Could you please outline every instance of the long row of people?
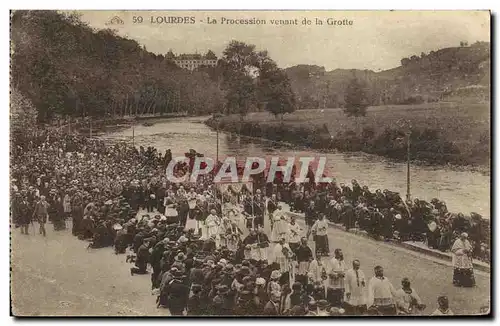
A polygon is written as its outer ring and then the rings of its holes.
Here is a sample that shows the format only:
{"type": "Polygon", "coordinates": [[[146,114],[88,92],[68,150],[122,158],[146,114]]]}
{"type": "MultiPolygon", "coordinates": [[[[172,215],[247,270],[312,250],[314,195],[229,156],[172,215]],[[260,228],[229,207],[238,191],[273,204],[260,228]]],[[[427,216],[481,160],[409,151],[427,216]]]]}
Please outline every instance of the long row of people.
{"type": "MultiPolygon", "coordinates": [[[[237,314],[261,314],[314,313],[314,308],[322,309],[331,306],[334,312],[365,313],[362,308],[351,309],[349,301],[357,295],[346,291],[345,280],[347,270],[344,263],[341,271],[331,266],[342,265],[341,251],[337,250],[332,262],[321,258],[329,254],[326,219],[339,219],[345,221],[346,227],[357,226],[363,223],[358,214],[347,213],[355,203],[368,205],[371,197],[366,193],[352,201],[348,195],[350,188],[331,185],[325,189],[311,185],[304,190],[288,184],[289,201],[282,185],[265,185],[255,190],[255,195],[244,189],[235,196],[234,192],[218,189],[208,178],[192,185],[169,184],[164,175],[164,168],[169,160],[169,155],[161,155],[151,148],[144,150],[120,143],[110,146],[99,140],[61,134],[54,130],[41,133],[16,155],[11,166],[13,201],[11,206],[14,224],[21,226],[21,232],[27,234],[31,221],[38,221],[40,234],[45,235],[45,225],[49,220],[57,231],[66,228],[65,217],[71,217],[73,234],[82,239],[90,239],[93,248],[115,245],[116,253],[125,253],[128,247],[133,248],[128,258],[136,264],[131,270],[132,275],[148,273],[148,265],[152,268],[152,287],[158,291],[158,304],[169,308],[172,314],[191,313],[198,302],[200,306],[198,310],[206,314],[218,314],[235,313],[235,307],[247,307],[237,314]],[[281,206],[280,201],[289,202],[295,211],[305,210],[307,230],[302,230],[294,220],[287,221],[288,216],[281,206]],[[315,241],[315,253],[307,246],[307,239],[312,235],[315,241]],[[141,208],[153,214],[136,218],[141,208]],[[336,208],[324,211],[325,207],[336,208]],[[256,293],[263,295],[257,299],[256,293]]],[[[390,291],[391,310],[376,302],[377,296],[367,280],[358,284],[357,279],[356,286],[366,287],[366,311],[386,314],[406,310],[395,304],[401,301],[394,291],[390,291]]],[[[411,311],[422,306],[414,297],[411,311]]],[[[384,279],[378,267],[378,279],[384,279]]]]}

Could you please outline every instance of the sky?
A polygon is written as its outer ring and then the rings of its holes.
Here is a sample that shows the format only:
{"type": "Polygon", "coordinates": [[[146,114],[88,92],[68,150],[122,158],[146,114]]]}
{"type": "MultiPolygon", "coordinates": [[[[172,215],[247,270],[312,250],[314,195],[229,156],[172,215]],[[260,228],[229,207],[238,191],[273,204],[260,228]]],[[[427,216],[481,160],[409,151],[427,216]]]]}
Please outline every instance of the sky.
{"type": "Polygon", "coordinates": [[[459,46],[460,42],[490,41],[490,15],[488,11],[80,11],[81,19],[96,29],[110,28],[116,30],[119,35],[134,39],[150,51],[157,54],[166,54],[171,48],[174,53],[204,53],[210,49],[219,57],[223,50],[232,39],[255,45],[257,50],[267,50],[270,56],[283,68],[301,64],[324,66],[326,70],[343,69],[367,69],[376,71],[389,69],[399,66],[402,58],[448,47],[459,46]],[[194,24],[157,23],[169,19],[168,17],[193,17],[194,24]],[[266,25],[236,24],[228,24],[229,20],[248,19],[265,20],[266,25]],[[271,21],[296,19],[298,25],[275,25],[271,21]],[[328,25],[327,19],[353,23],[350,25],[328,25]],[[110,20],[117,15],[124,24],[109,24],[110,20]],[[302,25],[303,19],[309,20],[311,24],[302,25]],[[316,24],[316,19],[322,20],[323,25],[316,24]],[[213,19],[218,23],[209,24],[213,19]]]}

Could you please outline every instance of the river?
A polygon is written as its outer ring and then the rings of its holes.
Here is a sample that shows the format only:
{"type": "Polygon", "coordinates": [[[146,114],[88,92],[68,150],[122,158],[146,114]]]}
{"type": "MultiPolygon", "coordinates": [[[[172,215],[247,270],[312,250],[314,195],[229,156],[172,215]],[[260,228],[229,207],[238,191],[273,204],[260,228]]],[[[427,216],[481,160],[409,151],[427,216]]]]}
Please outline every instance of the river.
{"type": "MultiPolygon", "coordinates": [[[[285,158],[291,156],[326,156],[327,160],[326,168],[329,174],[336,178],[337,182],[349,184],[355,178],[362,185],[366,185],[373,191],[380,188],[399,192],[402,196],[406,196],[406,163],[396,163],[379,156],[360,153],[324,153],[317,151],[301,149],[262,140],[258,140],[241,137],[221,132],[219,136],[219,157],[234,156],[241,160],[249,156],[257,156],[261,157],[278,156],[285,158]]],[[[438,198],[445,201],[450,211],[468,213],[473,212],[480,213],[485,219],[490,217],[490,176],[485,175],[478,172],[449,168],[411,165],[411,197],[428,200],[438,198]]],[[[150,126],[139,124],[134,127],[106,133],[100,137],[107,139],[132,141],[132,134],[136,146],[153,146],[162,152],[170,148],[174,157],[184,155],[190,148],[215,159],[216,153],[216,132],[203,123],[203,118],[178,118],[157,122],[150,126]]]]}

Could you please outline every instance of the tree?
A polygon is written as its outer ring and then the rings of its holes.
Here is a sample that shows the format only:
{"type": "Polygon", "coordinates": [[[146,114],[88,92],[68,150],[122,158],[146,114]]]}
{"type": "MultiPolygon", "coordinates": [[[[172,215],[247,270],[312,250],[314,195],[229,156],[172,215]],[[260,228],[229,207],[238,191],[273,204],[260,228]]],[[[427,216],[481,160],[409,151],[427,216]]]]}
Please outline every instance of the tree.
{"type": "Polygon", "coordinates": [[[406,66],[410,63],[410,59],[408,58],[405,58],[401,59],[401,64],[402,66],[406,66]]]}
{"type": "Polygon", "coordinates": [[[205,53],[205,58],[211,60],[216,60],[217,58],[215,54],[212,50],[208,50],[206,54],[205,53]]]}
{"type": "Polygon", "coordinates": [[[353,78],[348,85],[346,90],[345,99],[345,104],[344,113],[350,116],[358,117],[359,116],[366,116],[366,109],[368,105],[368,102],[366,98],[366,94],[362,84],[358,80],[357,78],[353,78]]]}
{"type": "Polygon", "coordinates": [[[254,80],[259,76],[256,73],[258,60],[254,45],[250,45],[237,41],[233,40],[225,49],[221,60],[219,66],[222,72],[222,87],[226,92],[226,105],[230,113],[238,113],[242,119],[252,107],[256,105],[256,88],[254,80]]]}
{"type": "Polygon", "coordinates": [[[169,49],[169,50],[165,56],[165,59],[169,60],[173,60],[175,59],[175,55],[171,49],[169,49]]]}
{"type": "Polygon", "coordinates": [[[275,67],[275,65],[267,64],[268,69],[264,68],[261,68],[258,85],[259,91],[259,101],[264,104],[264,109],[271,113],[276,117],[281,114],[281,119],[283,119],[284,114],[293,112],[296,108],[296,102],[295,95],[292,90],[289,79],[285,72],[281,69],[275,67]]]}
{"type": "Polygon", "coordinates": [[[171,60],[176,57],[170,50],[165,57],[149,52],[135,41],[119,36],[112,30],[94,30],[81,21],[78,16],[51,11],[32,11],[20,10],[14,12],[11,19],[12,61],[11,69],[12,83],[37,109],[39,121],[46,121],[55,116],[93,116],[97,117],[174,112],[190,109],[192,114],[210,113],[221,106],[224,94],[205,73],[190,73],[181,69],[171,60]]]}

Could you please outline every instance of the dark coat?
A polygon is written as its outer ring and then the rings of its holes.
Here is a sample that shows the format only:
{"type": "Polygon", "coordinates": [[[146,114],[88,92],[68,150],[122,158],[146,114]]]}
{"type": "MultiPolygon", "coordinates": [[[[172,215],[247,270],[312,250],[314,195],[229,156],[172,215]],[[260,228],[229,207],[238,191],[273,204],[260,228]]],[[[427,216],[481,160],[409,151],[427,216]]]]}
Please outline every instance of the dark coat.
{"type": "Polygon", "coordinates": [[[169,308],[172,312],[177,311],[181,311],[187,306],[189,293],[189,289],[181,280],[174,279],[168,285],[166,289],[167,303],[169,308]]]}
{"type": "Polygon", "coordinates": [[[268,301],[264,307],[263,315],[268,316],[275,316],[279,315],[278,304],[273,304],[273,302],[269,301],[268,301]]]}
{"type": "Polygon", "coordinates": [[[199,295],[193,295],[188,299],[187,308],[187,315],[193,316],[197,316],[204,315],[206,312],[206,300],[205,300],[199,295]]]}

